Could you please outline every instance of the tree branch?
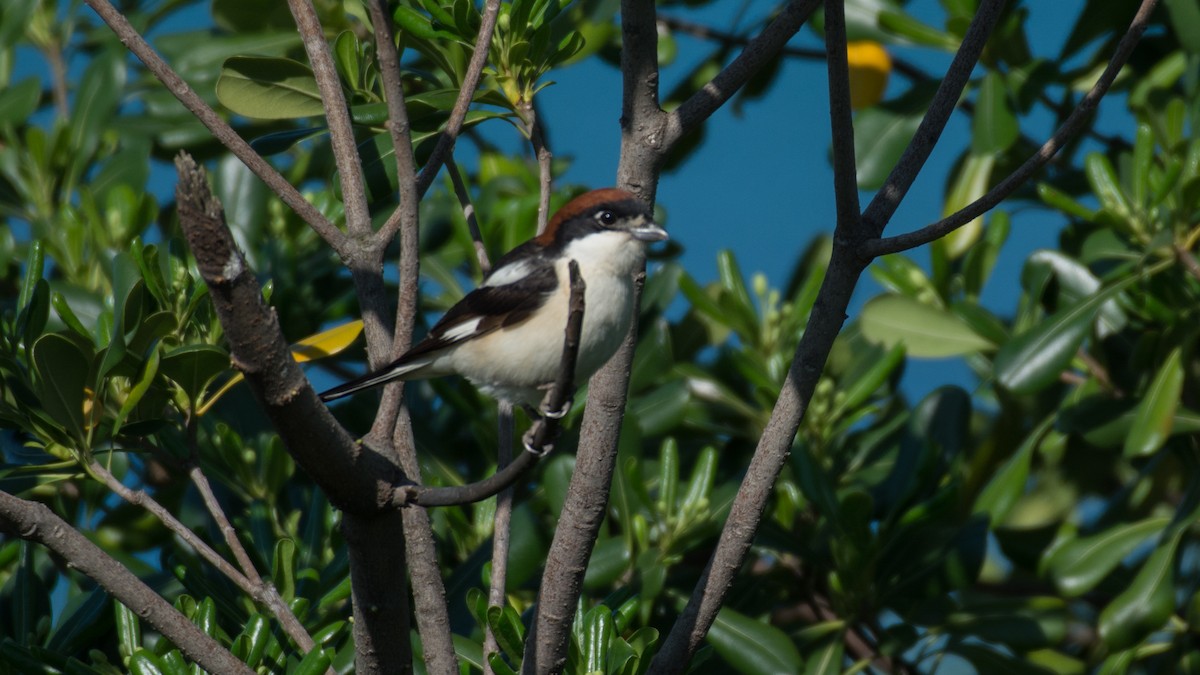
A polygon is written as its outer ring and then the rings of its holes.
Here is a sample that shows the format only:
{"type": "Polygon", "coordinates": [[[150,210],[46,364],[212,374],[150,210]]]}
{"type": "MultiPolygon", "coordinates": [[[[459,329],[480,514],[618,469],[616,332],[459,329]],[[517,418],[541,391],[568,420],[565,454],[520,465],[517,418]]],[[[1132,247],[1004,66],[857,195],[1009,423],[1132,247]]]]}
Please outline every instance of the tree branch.
{"type": "Polygon", "coordinates": [[[329,46],[311,0],[288,0],[288,5],[296,24],[313,72],[325,113],[335,162],[339,172],[347,230],[353,235],[361,237],[370,232],[371,223],[369,215],[362,171],[362,163],[358,151],[348,107],[329,46]]]}
{"type": "Polygon", "coordinates": [[[22,539],[39,543],[63,558],[73,567],[95,581],[121,603],[135,611],[139,618],[146,621],[179,648],[183,654],[209,672],[234,674],[253,675],[254,671],[197,626],[122,565],[42,504],[19,499],[0,490],[0,530],[22,539]]]}
{"type": "Polygon", "coordinates": [[[272,166],[255,151],[164,61],[108,0],[85,0],[86,4],[94,10],[127,47],[201,123],[211,131],[214,137],[235,155],[279,197],[286,205],[302,219],[335,250],[341,252],[345,246],[346,236],[326,218],[310,203],[272,166]]]}
{"type": "Polygon", "coordinates": [[[772,59],[777,57],[787,42],[800,28],[819,4],[821,0],[791,0],[781,12],[770,22],[759,36],[753,39],[737,57],[708,83],[670,114],[665,141],[662,147],[664,151],[689,132],[695,129],[718,109],[757,72],[772,59]]]}
{"type": "Polygon", "coordinates": [[[290,453],[325,492],[335,506],[351,513],[374,514],[387,505],[396,472],[394,465],[376,453],[355,443],[319,400],[292,357],[273,310],[264,303],[258,282],[237,247],[225,222],[219,202],[211,193],[203,170],[184,152],[175,161],[181,177],[176,192],[180,222],[201,275],[210,289],[213,306],[225,332],[235,365],[245,374],[247,380],[290,453]]]}
{"type": "Polygon", "coordinates": [[[491,265],[478,222],[476,212],[458,166],[451,153],[446,159],[447,169],[452,181],[453,189],[458,200],[471,237],[482,277],[491,272],[491,265]]]}
{"type": "Polygon", "coordinates": [[[1006,0],[982,0],[969,26],[961,44],[912,139],[884,183],[863,213],[864,224],[872,236],[878,237],[897,209],[937,143],[964,89],[988,39],[1002,12],[1006,0]]]}
{"type": "Polygon", "coordinates": [[[479,33],[454,107],[436,146],[418,176],[416,189],[418,196],[423,196],[431,185],[442,164],[451,151],[461,130],[471,103],[483,69],[486,64],[491,41],[499,12],[500,0],[485,0],[479,33]]]}
{"type": "MultiPolygon", "coordinates": [[[[507,605],[506,594],[507,569],[511,540],[511,519],[513,507],[513,489],[511,484],[498,494],[493,521],[492,550],[488,597],[488,607],[503,607],[507,605]]],[[[513,406],[511,402],[503,401],[499,403],[498,418],[498,437],[497,466],[500,471],[513,461],[513,435],[514,431],[513,406]]],[[[483,650],[483,675],[494,675],[489,656],[501,652],[501,648],[490,623],[485,626],[483,650]]]]}
{"type": "Polygon", "coordinates": [[[911,249],[939,239],[998,205],[1054,157],[1066,143],[1080,132],[1108,90],[1144,32],[1158,0],[1143,0],[1130,25],[1101,76],[1055,133],[1027,160],[1016,170],[981,197],[965,207],[941,220],[913,232],[865,242],[864,252],[872,258],[911,249]]]}
{"type": "Polygon", "coordinates": [[[864,235],[858,207],[845,37],[844,8],[841,0],[828,0],[825,4],[827,61],[830,81],[830,115],[834,141],[834,181],[836,194],[837,222],[830,264],[779,397],[733,503],[718,544],[686,606],[651,663],[650,674],[682,673],[708,632],[748,552],[765,509],[834,342],[846,318],[846,310],[859,277],[866,265],[856,254],[864,235]]]}

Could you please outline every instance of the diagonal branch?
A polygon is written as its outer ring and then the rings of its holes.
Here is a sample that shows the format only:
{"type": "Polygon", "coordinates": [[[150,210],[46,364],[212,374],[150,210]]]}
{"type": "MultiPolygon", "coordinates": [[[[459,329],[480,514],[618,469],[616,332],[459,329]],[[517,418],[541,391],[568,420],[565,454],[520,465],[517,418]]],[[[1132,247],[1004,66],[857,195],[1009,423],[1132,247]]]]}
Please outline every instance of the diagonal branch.
{"type": "Polygon", "coordinates": [[[884,183],[863,213],[864,225],[872,236],[879,236],[902,201],[936,145],[964,89],[988,39],[1002,12],[1006,0],[982,0],[969,26],[961,44],[933,98],[914,136],[884,183]]]}
{"type": "Polygon", "coordinates": [[[663,150],[667,149],[685,135],[699,126],[718,109],[759,70],[773,59],[778,57],[784,46],[804,23],[819,4],[821,0],[791,0],[784,8],[766,27],[761,34],[748,43],[741,53],[708,83],[670,114],[663,150]]]}
{"type": "Polygon", "coordinates": [[[829,267],[781,392],[727,518],[718,543],[685,608],[652,661],[649,672],[657,675],[683,672],[709,630],[747,554],[788,453],[833,344],[844,322],[849,301],[864,265],[856,260],[856,250],[862,237],[854,162],[852,121],[850,111],[844,11],[842,0],[828,0],[825,4],[827,62],[829,71],[830,114],[834,143],[834,177],[837,211],[834,248],[829,267]]]}
{"type": "Polygon", "coordinates": [[[346,235],[321,214],[312,204],[271,165],[255,151],[162,59],[121,13],[107,0],[84,0],[114,32],[134,55],[138,57],[152,74],[228,149],[256,175],[290,208],[333,248],[340,253],[345,249],[346,235]]]}
{"type": "Polygon", "coordinates": [[[71,566],[91,578],[126,607],[136,608],[136,613],[178,647],[185,656],[209,672],[252,675],[254,671],[202,630],[126,568],[42,504],[20,499],[0,490],[0,532],[41,544],[66,560],[71,566]]]}
{"type": "Polygon", "coordinates": [[[261,288],[234,241],[225,221],[219,201],[211,193],[204,172],[188,154],[182,152],[175,162],[181,178],[176,190],[180,223],[201,275],[209,288],[213,306],[227,337],[234,363],[240,368],[291,455],[313,478],[335,506],[351,513],[374,514],[387,504],[396,472],[393,462],[355,443],[317,398],[291,354],[273,310],[263,302],[261,288]]]}
{"type": "Polygon", "coordinates": [[[295,21],[315,78],[327,121],[335,163],[340,175],[347,230],[353,235],[362,236],[370,231],[371,226],[362,172],[362,163],[358,151],[348,107],[328,42],[311,0],[288,0],[288,4],[295,21]]]}
{"type": "Polygon", "coordinates": [[[1060,127],[1039,149],[1016,170],[981,197],[965,207],[941,220],[915,231],[886,238],[866,241],[864,252],[872,258],[911,249],[939,239],[993,208],[1013,193],[1034,174],[1047,164],[1068,141],[1080,133],[1128,59],[1147,26],[1158,0],[1143,0],[1127,31],[1118,44],[1104,72],[1060,127]]]}
{"type": "MultiPolygon", "coordinates": [[[[450,153],[461,130],[485,65],[499,12],[500,0],[485,0],[480,29],[476,41],[458,96],[444,130],[440,136],[437,144],[423,167],[417,180],[417,194],[423,196],[430,186],[446,158],[450,153]]],[[[388,226],[384,225],[383,232],[388,231],[388,226]]]]}

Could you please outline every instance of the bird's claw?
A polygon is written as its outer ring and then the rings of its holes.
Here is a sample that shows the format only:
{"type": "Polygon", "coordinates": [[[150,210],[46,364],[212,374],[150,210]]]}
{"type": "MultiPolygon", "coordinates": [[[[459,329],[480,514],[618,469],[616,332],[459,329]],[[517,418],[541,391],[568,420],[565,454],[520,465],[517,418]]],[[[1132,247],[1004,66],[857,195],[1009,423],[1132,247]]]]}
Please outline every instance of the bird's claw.
{"type": "Polygon", "coordinates": [[[558,420],[566,416],[572,408],[573,403],[573,399],[567,399],[559,410],[554,411],[550,411],[539,409],[539,413],[545,418],[558,420]]]}
{"type": "Polygon", "coordinates": [[[553,450],[553,443],[548,443],[539,448],[533,446],[532,429],[522,437],[522,443],[526,451],[527,451],[538,457],[543,457],[553,450]]]}

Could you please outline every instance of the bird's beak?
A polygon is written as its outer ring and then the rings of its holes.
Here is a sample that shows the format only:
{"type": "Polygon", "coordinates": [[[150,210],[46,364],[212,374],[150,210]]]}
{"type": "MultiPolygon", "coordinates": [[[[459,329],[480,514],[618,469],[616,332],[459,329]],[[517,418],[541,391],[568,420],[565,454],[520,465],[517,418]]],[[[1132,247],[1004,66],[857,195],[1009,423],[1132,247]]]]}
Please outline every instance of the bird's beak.
{"type": "Polygon", "coordinates": [[[635,227],[631,228],[630,232],[635,239],[647,242],[661,241],[669,238],[668,233],[652,221],[648,220],[642,224],[635,227]]]}

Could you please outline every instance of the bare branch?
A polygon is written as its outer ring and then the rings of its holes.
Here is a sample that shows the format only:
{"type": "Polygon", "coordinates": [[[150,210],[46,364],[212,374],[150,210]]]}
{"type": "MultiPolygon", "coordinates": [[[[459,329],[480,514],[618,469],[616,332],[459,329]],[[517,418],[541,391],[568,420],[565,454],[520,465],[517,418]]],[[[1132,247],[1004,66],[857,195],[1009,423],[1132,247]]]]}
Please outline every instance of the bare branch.
{"type": "Polygon", "coordinates": [[[666,137],[663,149],[667,149],[687,133],[695,129],[718,109],[757,72],[771,60],[778,57],[785,44],[800,28],[819,4],[821,0],[791,0],[775,18],[770,22],[759,36],[753,39],[737,57],[708,83],[670,114],[666,137]]]}
{"type": "Polygon", "coordinates": [[[208,479],[198,464],[190,467],[189,476],[201,495],[207,509],[214,519],[234,557],[249,583],[257,590],[251,595],[268,608],[279,621],[284,631],[305,654],[316,646],[313,640],[272,583],[266,582],[258,572],[216,498],[208,479]]]}
{"type": "Polygon", "coordinates": [[[670,116],[661,109],[659,99],[659,75],[657,55],[657,33],[655,4],[648,0],[621,0],[621,25],[622,35],[621,70],[623,78],[622,113],[620,120],[622,135],[622,149],[617,178],[618,186],[630,190],[648,203],[653,203],[658,181],[658,166],[662,156],[669,147],[665,138],[665,130],[670,116]]]}
{"type": "Polygon", "coordinates": [[[130,50],[199,121],[213,133],[214,137],[233,153],[285,203],[332,247],[339,252],[345,248],[346,235],[332,224],[310,203],[272,166],[264,159],[203,101],[175,71],[170,68],[116,8],[107,0],[85,0],[130,50]]]}
{"type": "Polygon", "coordinates": [[[917,247],[941,238],[996,206],[1010,195],[1054,157],[1067,142],[1081,131],[1129,57],[1147,26],[1158,0],[1143,0],[1127,31],[1120,41],[1104,72],[1067,119],[1039,149],[1015,171],[974,202],[941,220],[915,231],[881,239],[868,240],[865,244],[864,253],[872,258],[917,247]]]}
{"type": "Polygon", "coordinates": [[[43,504],[22,500],[4,492],[0,492],[0,531],[41,544],[63,558],[73,567],[95,581],[121,603],[130,608],[179,648],[183,654],[209,672],[251,675],[255,672],[196,625],[132,573],[43,504]]]}
{"type": "Polygon", "coordinates": [[[375,514],[390,500],[390,486],[397,476],[393,462],[355,443],[319,400],[290,353],[273,310],[264,303],[258,282],[238,249],[225,222],[219,203],[210,191],[204,173],[185,152],[175,160],[181,177],[176,192],[180,222],[201,274],[209,288],[213,306],[225,332],[233,358],[280,435],[288,451],[326,493],[332,503],[346,512],[375,514]]]}
{"type": "Polygon", "coordinates": [[[825,33],[833,155],[834,180],[837,220],[836,229],[843,233],[860,231],[861,214],[858,196],[856,162],[854,150],[854,131],[852,114],[844,7],[842,2],[826,2],[825,21],[825,33]]]}
{"type": "Polygon", "coordinates": [[[295,20],[318,87],[328,126],[335,163],[339,171],[347,229],[353,235],[362,236],[370,231],[371,224],[368,210],[360,158],[355,140],[351,118],[329,45],[311,0],[288,0],[288,5],[295,20]]]}
{"type": "Polygon", "coordinates": [[[475,209],[459,169],[452,155],[449,155],[446,160],[447,169],[452,181],[454,191],[462,209],[474,247],[482,275],[485,276],[491,272],[491,265],[487,251],[483,241],[475,209]]]}
{"type": "MultiPolygon", "coordinates": [[[[511,520],[513,505],[513,488],[509,485],[497,495],[496,509],[493,518],[491,569],[489,583],[488,606],[506,607],[506,590],[507,568],[511,539],[511,520]]],[[[503,400],[499,405],[498,416],[498,445],[497,466],[501,470],[513,461],[513,405],[503,400]]],[[[501,649],[490,623],[485,626],[483,658],[483,675],[494,675],[489,658],[490,654],[499,653],[501,649]]]]}
{"type": "Polygon", "coordinates": [[[480,29],[476,41],[459,94],[450,116],[436,146],[421,171],[417,181],[417,194],[422,197],[431,185],[442,164],[451,151],[461,130],[487,59],[489,48],[499,12],[500,0],[485,0],[480,29]]]}
{"type": "Polygon", "coordinates": [[[349,560],[354,624],[355,672],[368,675],[383,675],[412,672],[412,655],[409,622],[409,605],[404,570],[406,566],[404,540],[406,534],[401,514],[394,512],[366,517],[348,513],[343,518],[342,531],[346,541],[349,560]]]}
{"type": "Polygon", "coordinates": [[[940,137],[964,89],[988,39],[1002,12],[1006,0],[982,0],[957,52],[938,88],[914,136],[884,183],[863,213],[863,221],[871,236],[879,236],[917,177],[940,137]]]}
{"type": "Polygon", "coordinates": [[[248,595],[262,603],[261,589],[250,582],[248,578],[215,551],[211,546],[183,524],[169,511],[143,490],[134,490],[126,486],[114,476],[99,462],[92,460],[88,466],[89,472],[96,476],[111,490],[128,503],[145,509],[154,516],[168,529],[194,550],[201,557],[248,595]]]}
{"type": "Polygon", "coordinates": [[[551,165],[553,156],[548,147],[542,125],[532,102],[523,102],[519,107],[519,113],[524,124],[539,166],[539,203],[536,232],[541,235],[547,226],[549,217],[549,203],[552,184],[551,165]]]}

